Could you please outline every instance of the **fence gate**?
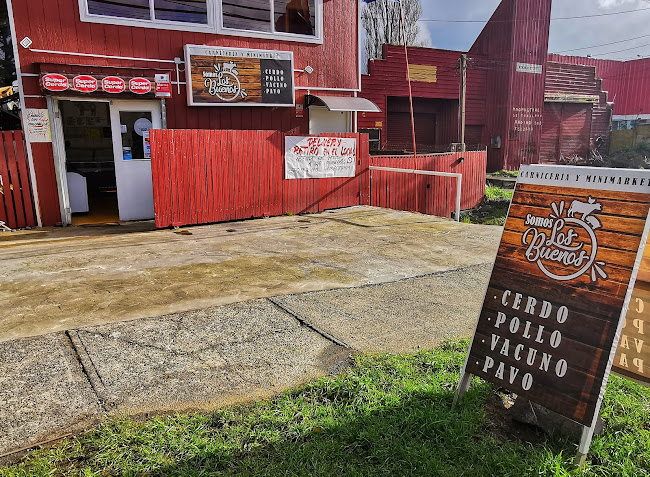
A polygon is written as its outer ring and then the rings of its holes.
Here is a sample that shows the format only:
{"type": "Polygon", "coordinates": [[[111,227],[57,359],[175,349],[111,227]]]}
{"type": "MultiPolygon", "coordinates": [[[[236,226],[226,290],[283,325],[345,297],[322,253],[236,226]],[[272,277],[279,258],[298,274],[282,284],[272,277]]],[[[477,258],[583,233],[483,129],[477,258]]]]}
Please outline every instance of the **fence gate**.
{"type": "Polygon", "coordinates": [[[29,167],[25,151],[25,145],[22,131],[3,131],[0,136],[0,222],[4,222],[9,228],[23,228],[27,226],[35,226],[36,224],[30,180],[29,167]]]}

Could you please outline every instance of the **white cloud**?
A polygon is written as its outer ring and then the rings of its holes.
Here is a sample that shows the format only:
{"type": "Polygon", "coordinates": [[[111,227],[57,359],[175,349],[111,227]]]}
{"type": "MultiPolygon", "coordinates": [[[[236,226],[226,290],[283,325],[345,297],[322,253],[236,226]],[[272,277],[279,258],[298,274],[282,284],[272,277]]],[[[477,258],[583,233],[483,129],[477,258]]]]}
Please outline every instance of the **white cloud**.
{"type": "Polygon", "coordinates": [[[419,46],[432,46],[432,40],[431,33],[428,28],[426,24],[422,22],[418,22],[419,31],[416,41],[419,46]]]}
{"type": "Polygon", "coordinates": [[[598,0],[598,6],[602,8],[607,9],[613,8],[625,5],[628,6],[641,6],[644,4],[648,5],[648,3],[641,0],[598,0]]]}

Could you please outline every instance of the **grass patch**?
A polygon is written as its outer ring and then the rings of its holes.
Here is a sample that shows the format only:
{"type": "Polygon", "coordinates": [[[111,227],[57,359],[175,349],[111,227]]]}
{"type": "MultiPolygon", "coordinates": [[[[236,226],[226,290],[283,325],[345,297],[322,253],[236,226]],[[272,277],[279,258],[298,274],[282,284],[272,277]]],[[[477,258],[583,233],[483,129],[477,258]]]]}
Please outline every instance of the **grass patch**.
{"type": "Polygon", "coordinates": [[[505,189],[494,186],[486,186],[485,195],[485,199],[492,201],[492,200],[505,199],[511,200],[514,193],[514,189],[505,189]]]}
{"type": "MultiPolygon", "coordinates": [[[[247,406],[224,409],[208,414],[157,417],[143,422],[131,419],[109,420],[90,433],[33,453],[17,466],[0,468],[1,476],[64,475],[352,475],[356,476],[399,475],[482,476],[571,475],[570,464],[577,444],[564,439],[543,439],[538,446],[492,434],[484,407],[494,392],[491,385],[476,379],[458,409],[450,409],[459,372],[468,344],[464,342],[447,342],[437,350],[408,355],[357,356],[352,368],[344,374],[319,380],[270,400],[247,406]]],[[[650,471],[650,433],[649,390],[623,379],[613,378],[607,393],[603,413],[607,423],[606,432],[594,440],[591,464],[574,475],[647,475],[650,471]]]]}
{"type": "Polygon", "coordinates": [[[500,188],[495,186],[487,185],[485,191],[485,196],[483,201],[475,208],[464,212],[461,216],[461,222],[488,225],[505,225],[508,209],[515,190],[500,188]]]}

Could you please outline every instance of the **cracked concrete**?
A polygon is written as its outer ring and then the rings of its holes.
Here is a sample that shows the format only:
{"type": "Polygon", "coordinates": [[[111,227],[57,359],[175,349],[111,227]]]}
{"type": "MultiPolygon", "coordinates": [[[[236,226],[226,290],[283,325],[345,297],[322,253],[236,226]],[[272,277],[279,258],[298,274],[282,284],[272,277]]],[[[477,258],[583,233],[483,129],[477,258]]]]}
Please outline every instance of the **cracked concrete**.
{"type": "Polygon", "coordinates": [[[83,237],[52,231],[0,240],[0,296],[4,312],[0,319],[0,455],[83,429],[110,415],[203,410],[275,395],[306,381],[344,368],[353,351],[409,351],[436,346],[443,338],[471,335],[500,236],[500,228],[467,225],[411,213],[361,207],[301,217],[285,217],[190,228],[191,235],[177,235],[169,230],[105,236],[96,231],[83,237]]]}

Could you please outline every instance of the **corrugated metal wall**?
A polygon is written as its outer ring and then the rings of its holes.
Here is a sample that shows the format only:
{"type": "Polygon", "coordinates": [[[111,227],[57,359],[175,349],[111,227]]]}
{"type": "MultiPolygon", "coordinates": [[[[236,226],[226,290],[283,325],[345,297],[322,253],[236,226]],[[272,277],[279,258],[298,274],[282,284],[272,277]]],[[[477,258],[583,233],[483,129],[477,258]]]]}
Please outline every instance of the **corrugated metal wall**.
{"type": "Polygon", "coordinates": [[[517,71],[517,63],[540,65],[545,73],[546,67],[551,5],[551,0],[504,0],[499,6],[470,50],[470,55],[476,56],[475,64],[488,71],[487,88],[487,108],[489,114],[485,132],[486,139],[492,136],[501,136],[502,144],[501,149],[490,149],[488,155],[488,170],[509,169],[518,169],[521,164],[536,163],[539,157],[539,146],[542,130],[544,75],[517,71]]]}
{"type": "Polygon", "coordinates": [[[550,54],[549,61],[560,63],[590,66],[595,67],[597,77],[602,80],[602,90],[608,92],[608,101],[614,101],[613,115],[627,115],[650,114],[650,58],[627,61],[604,60],[598,59],[550,54]]]}

